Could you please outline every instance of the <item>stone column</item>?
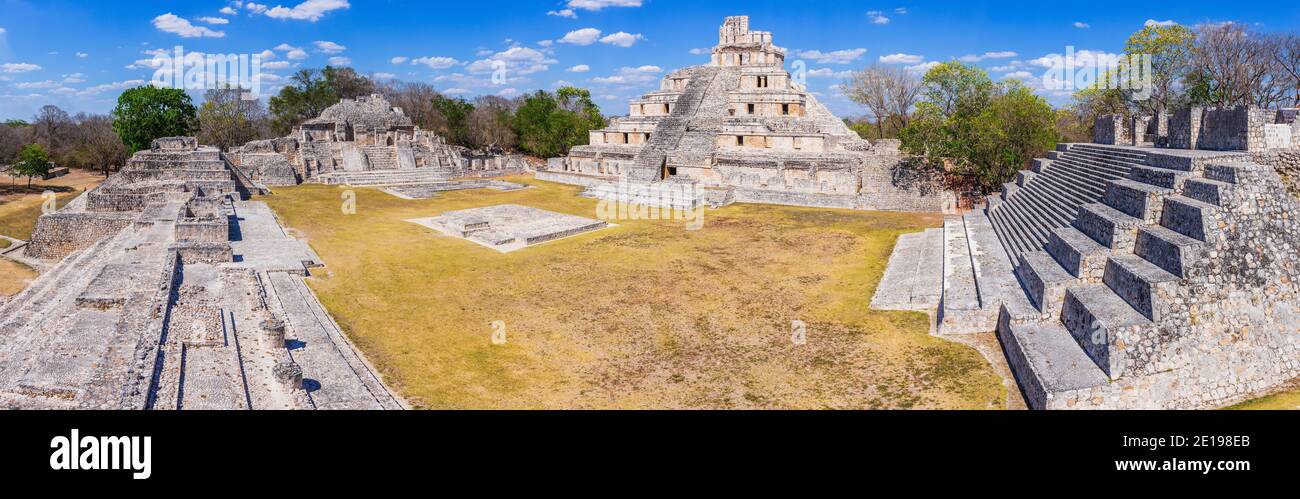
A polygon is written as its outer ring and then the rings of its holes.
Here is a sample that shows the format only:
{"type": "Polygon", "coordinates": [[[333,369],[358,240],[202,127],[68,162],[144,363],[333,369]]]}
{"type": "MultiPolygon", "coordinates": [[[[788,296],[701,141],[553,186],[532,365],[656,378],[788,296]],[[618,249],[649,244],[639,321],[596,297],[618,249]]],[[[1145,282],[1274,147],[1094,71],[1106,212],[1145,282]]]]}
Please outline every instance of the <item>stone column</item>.
{"type": "Polygon", "coordinates": [[[299,365],[290,361],[284,361],[277,364],[273,369],[273,376],[284,388],[291,391],[303,388],[303,371],[299,365]]]}
{"type": "Polygon", "coordinates": [[[269,319],[261,322],[262,342],[268,347],[274,349],[285,348],[285,326],[284,322],[277,319],[269,319]]]}

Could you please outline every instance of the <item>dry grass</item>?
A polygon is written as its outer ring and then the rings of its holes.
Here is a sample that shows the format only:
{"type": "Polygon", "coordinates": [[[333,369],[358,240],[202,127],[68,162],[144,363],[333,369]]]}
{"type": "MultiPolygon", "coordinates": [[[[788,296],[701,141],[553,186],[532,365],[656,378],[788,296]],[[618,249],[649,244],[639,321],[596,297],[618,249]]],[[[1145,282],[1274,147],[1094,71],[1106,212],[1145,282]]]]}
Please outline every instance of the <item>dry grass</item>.
{"type": "Polygon", "coordinates": [[[20,292],[28,286],[38,275],[34,270],[24,265],[4,258],[0,258],[0,296],[12,297],[20,292]]]}
{"type": "Polygon", "coordinates": [[[1295,380],[1290,384],[1288,389],[1273,395],[1255,400],[1242,403],[1228,408],[1230,410],[1300,410],[1300,380],[1295,380]]]}
{"type": "MultiPolygon", "coordinates": [[[[30,238],[38,217],[42,214],[43,193],[47,191],[55,193],[58,206],[62,206],[83,192],[96,186],[104,179],[91,171],[73,170],[69,175],[49,180],[34,180],[29,187],[25,178],[14,179],[6,175],[0,175],[0,234],[22,240],[30,238]]],[[[8,247],[11,243],[0,239],[0,248],[8,247]]]]}
{"type": "Polygon", "coordinates": [[[434,216],[443,211],[513,203],[592,218],[597,202],[575,196],[580,190],[523,177],[511,180],[536,185],[534,189],[506,193],[482,190],[447,193],[435,200],[407,201],[374,190],[358,189],[358,214],[341,215],[341,188],[320,186],[289,188],[263,199],[328,262],[328,274],[308,280],[325,305],[392,384],[421,408],[937,408],[970,409],[1002,408],[1005,395],[1001,380],[976,350],[930,336],[925,314],[869,311],[868,304],[898,235],[940,225],[939,216],[740,205],[709,211],[703,231],[689,232],[678,222],[624,221],[617,227],[504,255],[472,243],[442,235],[402,220],[434,216]],[[808,343],[798,347],[790,340],[792,320],[808,322],[808,343]],[[506,322],[508,345],[491,345],[492,321],[506,322]]]}

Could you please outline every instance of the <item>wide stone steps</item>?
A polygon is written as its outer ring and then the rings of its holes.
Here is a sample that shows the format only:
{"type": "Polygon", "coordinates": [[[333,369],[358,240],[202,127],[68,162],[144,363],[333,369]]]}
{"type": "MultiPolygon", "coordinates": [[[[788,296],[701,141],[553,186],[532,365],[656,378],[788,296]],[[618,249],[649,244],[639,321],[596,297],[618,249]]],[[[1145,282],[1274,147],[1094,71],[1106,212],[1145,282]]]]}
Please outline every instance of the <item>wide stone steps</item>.
{"type": "Polygon", "coordinates": [[[1020,384],[1029,406],[1036,408],[1048,407],[1059,394],[1104,385],[1110,380],[1098,366],[1079,346],[1068,330],[1060,324],[1043,323],[1025,324],[1011,324],[1004,319],[998,328],[998,335],[1006,353],[1008,362],[1020,384]]]}
{"type": "Polygon", "coordinates": [[[375,186],[444,182],[452,178],[455,174],[445,170],[429,168],[411,170],[397,170],[358,172],[340,172],[321,175],[316,178],[318,182],[330,185],[375,186]]]}

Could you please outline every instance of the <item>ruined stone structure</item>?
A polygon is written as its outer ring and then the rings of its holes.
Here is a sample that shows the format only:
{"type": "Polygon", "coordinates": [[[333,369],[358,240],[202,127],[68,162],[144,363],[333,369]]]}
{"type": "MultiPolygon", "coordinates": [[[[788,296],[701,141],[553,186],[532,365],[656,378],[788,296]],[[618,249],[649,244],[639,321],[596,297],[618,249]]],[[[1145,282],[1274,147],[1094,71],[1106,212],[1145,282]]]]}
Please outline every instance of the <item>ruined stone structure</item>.
{"type": "Polygon", "coordinates": [[[1265,132],[1286,114],[1247,108],[1178,110],[1168,116],[1132,121],[1126,133],[1115,116],[1098,120],[1098,139],[1127,139],[1131,145],[1063,144],[988,200],[988,209],[949,219],[942,232],[902,240],[872,305],[883,308],[936,309],[942,334],[959,334],[997,330],[1007,360],[1030,406],[1043,409],[1215,408],[1263,395],[1300,375],[1300,205],[1280,175],[1300,158],[1289,144],[1264,140],[1265,132]],[[1138,147],[1123,134],[1145,129],[1140,143],[1165,144],[1166,148],[1138,147]],[[940,261],[943,269],[939,283],[924,273],[940,261]]]}
{"type": "Polygon", "coordinates": [[[591,131],[589,145],[572,148],[569,157],[552,159],[537,178],[586,186],[592,197],[608,198],[615,190],[612,183],[669,184],[690,186],[698,195],[694,201],[716,204],[747,202],[862,209],[925,211],[942,211],[950,198],[932,178],[917,175],[890,140],[874,145],[864,140],[838,119],[784,69],[785,51],[774,45],[771,33],[750,30],[748,17],[726,18],[709,65],[692,67],[670,73],[662,81],[660,89],[631,102],[628,117],[614,119],[606,129],[591,131]]]}
{"type": "Polygon", "coordinates": [[[374,409],[401,407],[328,316],[302,279],[319,260],[308,246],[286,235],[264,203],[244,201],[249,186],[215,148],[200,147],[192,137],[155,140],[151,149],[137,153],[123,170],[57,212],[41,216],[25,254],[48,262],[46,271],[22,293],[0,306],[0,407],[55,409],[374,409]]]}
{"type": "Polygon", "coordinates": [[[471,151],[462,147],[448,145],[442,137],[418,127],[398,108],[393,107],[381,94],[353,99],[345,99],[323,111],[321,115],[295,128],[289,137],[252,142],[231,153],[228,158],[253,181],[269,186],[296,185],[305,182],[357,185],[396,185],[446,181],[453,178],[471,176],[495,176],[525,172],[529,166],[520,156],[471,151]]]}

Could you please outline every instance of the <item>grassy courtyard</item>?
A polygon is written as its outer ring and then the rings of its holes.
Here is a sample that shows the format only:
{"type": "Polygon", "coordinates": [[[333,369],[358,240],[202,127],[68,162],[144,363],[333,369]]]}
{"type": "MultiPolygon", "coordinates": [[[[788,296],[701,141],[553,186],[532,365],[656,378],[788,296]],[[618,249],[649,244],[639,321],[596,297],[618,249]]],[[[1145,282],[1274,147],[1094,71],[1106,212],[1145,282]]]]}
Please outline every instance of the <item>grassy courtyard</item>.
{"type": "Polygon", "coordinates": [[[447,193],[434,200],[408,201],[372,189],[357,189],[357,214],[343,216],[341,187],[309,186],[282,189],[264,199],[300,237],[306,237],[329,266],[308,282],[338,321],[401,394],[422,408],[1001,408],[1006,395],[1000,378],[974,349],[929,336],[925,314],[869,311],[868,303],[898,235],[941,224],[939,216],[742,205],[709,211],[702,231],[685,231],[683,222],[621,221],[618,227],[504,254],[403,221],[451,210],[512,203],[593,218],[597,201],[576,197],[579,189],[520,177],[511,180],[535,185],[533,189],[508,193],[482,190],[447,193]],[[808,323],[807,343],[799,347],[791,340],[791,321],[808,323]],[[491,342],[493,321],[505,322],[508,343],[498,347],[491,342]]]}

